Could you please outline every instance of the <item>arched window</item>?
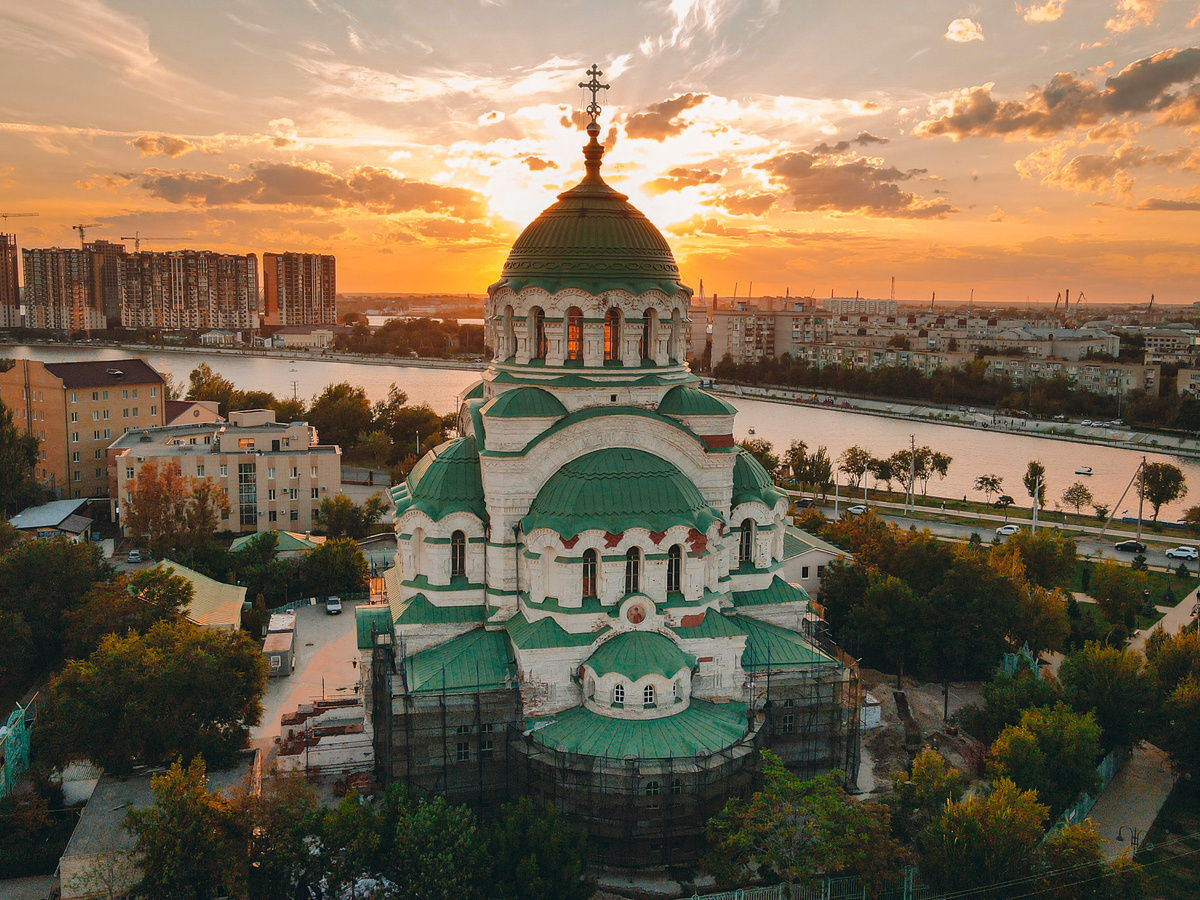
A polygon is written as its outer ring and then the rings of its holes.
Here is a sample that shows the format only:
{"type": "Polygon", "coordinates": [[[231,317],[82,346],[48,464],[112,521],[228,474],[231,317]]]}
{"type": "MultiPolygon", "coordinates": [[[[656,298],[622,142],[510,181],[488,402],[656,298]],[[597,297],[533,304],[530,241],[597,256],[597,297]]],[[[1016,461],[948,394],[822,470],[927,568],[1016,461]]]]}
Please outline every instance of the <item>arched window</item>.
{"type": "Polygon", "coordinates": [[[680,592],[682,580],[682,546],[677,544],[671,546],[668,553],[667,568],[667,592],[680,592]]]}
{"type": "Polygon", "coordinates": [[[571,360],[581,360],[583,356],[583,315],[581,309],[572,306],[567,313],[567,358],[571,360]]]}
{"type": "Polygon", "coordinates": [[[413,577],[423,573],[422,557],[424,550],[424,534],[423,529],[418,528],[414,529],[411,541],[413,568],[413,577]]]}
{"type": "Polygon", "coordinates": [[[644,687],[643,694],[643,706],[653,706],[656,702],[656,694],[654,686],[649,684],[644,687]]]}
{"type": "Polygon", "coordinates": [[[625,595],[640,592],[641,553],[639,549],[635,547],[629,549],[626,554],[625,571],[625,595]]]}
{"type": "Polygon", "coordinates": [[[625,701],[625,689],[623,684],[617,683],[613,688],[612,692],[613,704],[623,704],[625,701]]]}
{"type": "Polygon", "coordinates": [[[673,680],[673,700],[678,703],[681,699],[681,683],[679,679],[673,680]]]}
{"type": "Polygon", "coordinates": [[[529,333],[531,341],[530,351],[533,359],[545,359],[547,348],[545,325],[545,312],[539,307],[534,307],[531,311],[529,317],[529,333]]]}
{"type": "Polygon", "coordinates": [[[660,795],[660,783],[656,780],[651,780],[646,782],[644,789],[645,796],[652,797],[656,797],[660,795]]]}
{"type": "Polygon", "coordinates": [[[503,345],[500,349],[499,355],[501,359],[508,359],[515,355],[515,342],[513,326],[514,311],[512,305],[506,305],[503,318],[503,345]]]}
{"type": "Polygon", "coordinates": [[[681,348],[683,336],[683,331],[682,314],[677,307],[672,313],[669,338],[668,356],[673,360],[677,361],[685,355],[681,348]]]}
{"type": "Polygon", "coordinates": [[[682,779],[678,777],[672,778],[671,787],[671,794],[677,796],[682,793],[682,779]]]}
{"type": "Polygon", "coordinates": [[[463,531],[457,530],[452,533],[450,544],[451,558],[451,578],[466,577],[466,537],[463,531]]]}
{"type": "Polygon", "coordinates": [[[598,554],[595,549],[584,550],[583,559],[582,584],[582,597],[587,598],[597,598],[597,580],[598,554]]]}
{"type": "Polygon", "coordinates": [[[654,353],[654,346],[657,336],[657,311],[653,309],[646,309],[643,315],[643,322],[642,335],[640,343],[640,358],[644,361],[653,359],[654,353]]]}
{"type": "Polygon", "coordinates": [[[755,524],[752,519],[748,518],[742,522],[741,527],[738,558],[739,564],[749,564],[753,562],[754,537],[755,533],[755,524]]]}
{"type": "Polygon", "coordinates": [[[604,326],[604,355],[605,361],[616,361],[620,359],[621,320],[619,311],[615,309],[609,309],[605,315],[604,326]]]}

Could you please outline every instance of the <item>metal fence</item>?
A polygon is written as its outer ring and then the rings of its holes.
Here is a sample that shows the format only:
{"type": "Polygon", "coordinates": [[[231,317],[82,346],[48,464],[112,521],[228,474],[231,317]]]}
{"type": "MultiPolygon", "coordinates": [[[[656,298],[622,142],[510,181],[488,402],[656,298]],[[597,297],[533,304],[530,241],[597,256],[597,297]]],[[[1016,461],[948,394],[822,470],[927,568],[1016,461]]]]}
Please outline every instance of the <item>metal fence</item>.
{"type": "Polygon", "coordinates": [[[858,876],[851,876],[823,879],[813,888],[790,884],[782,884],[766,887],[747,888],[702,895],[694,894],[689,900],[937,900],[939,894],[933,889],[918,882],[916,868],[911,866],[905,868],[894,884],[874,892],[869,891],[858,876]]]}
{"type": "Polygon", "coordinates": [[[1047,837],[1054,834],[1067,825],[1083,821],[1091,811],[1101,795],[1130,756],[1131,748],[1122,746],[1115,749],[1105,756],[1096,769],[1100,779],[1100,785],[1095,794],[1083,793],[1072,806],[1065,810],[1047,833],[1047,837]]]}
{"type": "Polygon", "coordinates": [[[18,704],[0,729],[0,799],[12,793],[18,780],[28,768],[29,760],[30,737],[36,720],[36,704],[37,700],[36,695],[25,708],[18,704]]]}

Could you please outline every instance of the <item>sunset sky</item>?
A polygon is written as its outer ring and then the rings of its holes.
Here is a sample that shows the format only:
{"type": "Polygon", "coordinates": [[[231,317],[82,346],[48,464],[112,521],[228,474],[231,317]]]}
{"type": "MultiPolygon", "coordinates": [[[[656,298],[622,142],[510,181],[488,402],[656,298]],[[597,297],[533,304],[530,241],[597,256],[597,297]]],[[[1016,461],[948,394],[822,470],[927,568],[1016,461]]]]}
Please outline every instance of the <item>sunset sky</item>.
{"type": "Polygon", "coordinates": [[[0,213],[37,212],[41,216],[0,222],[24,247],[77,245],[74,223],[93,223],[88,239],[143,234],[143,249],[209,248],[232,252],[307,250],[337,254],[339,291],[483,291],[497,277],[510,243],[528,222],[582,176],[584,72],[595,61],[604,71],[605,175],[669,237],[688,284],[725,296],[745,293],[887,297],[894,275],[900,300],[965,299],[973,288],[976,303],[1052,302],[1060,290],[1084,291],[1091,302],[1200,302],[1200,0],[1007,0],[1003,2],[760,0],[333,2],[329,0],[0,0],[0,213]]]}

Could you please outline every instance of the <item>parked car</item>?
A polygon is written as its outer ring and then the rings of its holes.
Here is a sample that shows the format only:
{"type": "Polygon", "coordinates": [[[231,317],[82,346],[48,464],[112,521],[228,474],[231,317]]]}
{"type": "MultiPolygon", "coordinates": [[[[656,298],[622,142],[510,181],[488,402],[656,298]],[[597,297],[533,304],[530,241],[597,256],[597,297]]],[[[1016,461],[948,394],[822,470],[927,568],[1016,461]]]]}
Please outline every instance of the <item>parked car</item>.
{"type": "Polygon", "coordinates": [[[866,513],[867,509],[866,505],[857,505],[848,508],[847,511],[848,515],[857,516],[866,513]]]}
{"type": "Polygon", "coordinates": [[[1021,525],[1009,523],[996,529],[997,536],[1004,537],[1015,534],[1020,531],[1021,525]]]}
{"type": "Polygon", "coordinates": [[[342,613],[342,604],[340,596],[329,596],[326,601],[325,606],[325,610],[328,615],[334,615],[342,613]]]}
{"type": "Polygon", "coordinates": [[[1144,553],[1146,550],[1146,545],[1140,541],[1134,540],[1127,540],[1116,543],[1114,547],[1117,551],[1133,553],[1144,553]]]}
{"type": "Polygon", "coordinates": [[[1166,551],[1165,554],[1168,558],[1175,559],[1182,559],[1195,560],[1200,558],[1200,552],[1195,547],[1181,546],[1166,551]]]}
{"type": "Polygon", "coordinates": [[[138,564],[144,561],[140,550],[135,548],[129,551],[127,555],[127,563],[132,564],[138,564]]]}
{"type": "Polygon", "coordinates": [[[811,498],[800,498],[795,503],[795,507],[798,509],[805,509],[813,507],[815,501],[811,498]]]}

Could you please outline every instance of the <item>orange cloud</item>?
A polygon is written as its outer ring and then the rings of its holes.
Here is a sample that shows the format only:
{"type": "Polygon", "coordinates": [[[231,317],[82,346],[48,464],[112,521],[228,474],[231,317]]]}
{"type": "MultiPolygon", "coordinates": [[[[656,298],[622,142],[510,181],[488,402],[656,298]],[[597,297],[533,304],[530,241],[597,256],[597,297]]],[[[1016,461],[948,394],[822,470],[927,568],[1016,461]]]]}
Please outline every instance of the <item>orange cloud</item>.
{"type": "Polygon", "coordinates": [[[702,103],[709,95],[689,93],[652,105],[645,112],[632,115],[626,122],[625,131],[627,137],[651,139],[661,142],[668,137],[680,134],[687,125],[679,119],[681,113],[702,103]]]}

